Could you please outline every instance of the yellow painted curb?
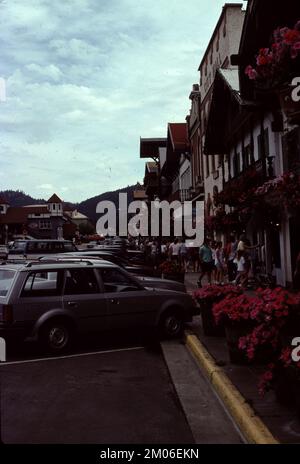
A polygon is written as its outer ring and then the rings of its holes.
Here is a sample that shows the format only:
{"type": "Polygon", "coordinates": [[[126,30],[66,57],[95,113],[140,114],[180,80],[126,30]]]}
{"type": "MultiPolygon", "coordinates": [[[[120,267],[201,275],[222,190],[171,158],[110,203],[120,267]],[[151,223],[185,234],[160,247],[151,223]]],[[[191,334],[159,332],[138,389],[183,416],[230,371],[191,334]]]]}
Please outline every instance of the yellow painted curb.
{"type": "Polygon", "coordinates": [[[214,359],[208,352],[196,335],[186,332],[185,337],[186,344],[196,358],[201,367],[204,371],[209,381],[226,407],[248,443],[257,444],[279,444],[266,426],[249,405],[241,394],[236,388],[222,369],[216,364],[214,359]]]}

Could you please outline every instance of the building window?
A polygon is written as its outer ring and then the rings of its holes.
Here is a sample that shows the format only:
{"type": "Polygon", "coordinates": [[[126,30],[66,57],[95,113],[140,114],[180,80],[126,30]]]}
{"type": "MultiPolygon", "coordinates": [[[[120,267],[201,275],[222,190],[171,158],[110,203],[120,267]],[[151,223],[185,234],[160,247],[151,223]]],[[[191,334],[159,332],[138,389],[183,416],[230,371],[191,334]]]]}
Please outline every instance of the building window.
{"type": "Polygon", "coordinates": [[[238,176],[240,172],[240,155],[239,153],[235,153],[233,160],[233,173],[234,177],[238,176]]]}
{"type": "Polygon", "coordinates": [[[265,156],[268,157],[270,155],[269,150],[269,130],[267,127],[264,131],[264,142],[265,156]]]}
{"type": "Polygon", "coordinates": [[[214,172],[216,170],[215,155],[212,155],[212,171],[214,172]]]}
{"type": "Polygon", "coordinates": [[[61,210],[61,204],[58,204],[58,210],[61,210]]]}
{"type": "Polygon", "coordinates": [[[205,157],[206,163],[206,177],[209,177],[210,172],[209,161],[209,156],[207,156],[205,157]]]}
{"type": "Polygon", "coordinates": [[[244,167],[246,168],[250,166],[251,164],[252,157],[251,154],[251,146],[249,143],[244,149],[244,167]]]}
{"type": "Polygon", "coordinates": [[[55,204],[53,204],[52,207],[53,210],[55,210],[55,204]]]}
{"type": "Polygon", "coordinates": [[[3,212],[4,210],[4,206],[2,205],[0,205],[0,212],[3,212]]]}
{"type": "Polygon", "coordinates": [[[267,128],[263,130],[262,134],[259,134],[257,138],[258,154],[258,159],[260,159],[264,156],[269,156],[269,132],[268,128],[267,128]]]}
{"type": "Polygon", "coordinates": [[[40,220],[39,223],[39,228],[43,230],[48,230],[52,229],[52,225],[50,220],[40,220]]]}

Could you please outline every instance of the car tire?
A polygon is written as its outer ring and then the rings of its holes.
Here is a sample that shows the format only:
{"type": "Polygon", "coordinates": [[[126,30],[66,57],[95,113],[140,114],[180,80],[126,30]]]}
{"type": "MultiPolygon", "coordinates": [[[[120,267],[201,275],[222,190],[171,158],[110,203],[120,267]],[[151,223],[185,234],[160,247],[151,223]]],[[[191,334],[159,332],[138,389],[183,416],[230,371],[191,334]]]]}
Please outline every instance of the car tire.
{"type": "Polygon", "coordinates": [[[39,337],[40,345],[48,352],[54,354],[58,354],[66,351],[71,347],[74,337],[74,330],[71,324],[61,319],[55,319],[48,322],[41,328],[39,337]]]}
{"type": "Polygon", "coordinates": [[[170,310],[163,314],[160,320],[159,327],[159,332],[161,337],[171,339],[180,337],[182,335],[184,327],[184,321],[180,311],[176,309],[170,310]]]}

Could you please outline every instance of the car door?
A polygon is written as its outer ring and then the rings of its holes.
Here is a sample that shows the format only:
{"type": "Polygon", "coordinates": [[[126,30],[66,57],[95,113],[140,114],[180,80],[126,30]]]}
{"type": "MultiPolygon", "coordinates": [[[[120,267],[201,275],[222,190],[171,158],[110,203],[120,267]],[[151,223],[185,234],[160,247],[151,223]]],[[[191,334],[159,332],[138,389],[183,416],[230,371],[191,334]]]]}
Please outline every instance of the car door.
{"type": "Polygon", "coordinates": [[[143,288],[143,287],[119,268],[104,268],[99,271],[103,282],[104,293],[107,300],[108,308],[108,325],[109,329],[118,329],[142,326],[154,326],[157,312],[159,309],[160,303],[152,292],[143,288]]]}
{"type": "Polygon", "coordinates": [[[98,278],[94,271],[94,268],[84,267],[79,268],[70,268],[65,271],[65,282],[63,296],[63,302],[64,308],[72,311],[75,316],[80,331],[103,331],[107,329],[107,314],[108,306],[106,298],[100,287],[98,278]]]}
{"type": "Polygon", "coordinates": [[[54,310],[61,309],[63,305],[62,300],[63,274],[63,270],[50,269],[52,271],[45,269],[43,271],[37,270],[21,273],[22,279],[20,290],[20,292],[13,302],[14,310],[17,317],[18,321],[27,321],[28,324],[33,323],[43,314],[49,311],[54,310]]]}

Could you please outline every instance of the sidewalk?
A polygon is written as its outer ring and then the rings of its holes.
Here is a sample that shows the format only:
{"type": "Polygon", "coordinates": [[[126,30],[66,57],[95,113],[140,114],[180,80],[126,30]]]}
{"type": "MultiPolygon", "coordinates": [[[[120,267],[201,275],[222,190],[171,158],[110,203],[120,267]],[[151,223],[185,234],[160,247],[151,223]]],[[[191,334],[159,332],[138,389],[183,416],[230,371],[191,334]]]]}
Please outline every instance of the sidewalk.
{"type": "MultiPolygon", "coordinates": [[[[190,330],[196,334],[211,356],[215,359],[216,363],[220,366],[236,388],[241,393],[248,403],[265,424],[276,439],[282,443],[300,443],[300,420],[292,410],[286,407],[281,405],[277,402],[273,391],[268,392],[263,399],[258,394],[257,386],[259,377],[264,370],[264,366],[244,366],[231,364],[228,355],[226,341],[224,337],[208,337],[203,334],[201,323],[201,316],[197,316],[189,326],[190,330]]],[[[188,273],[186,276],[186,287],[190,294],[197,287],[196,283],[198,278],[198,274],[188,273]]]]}

